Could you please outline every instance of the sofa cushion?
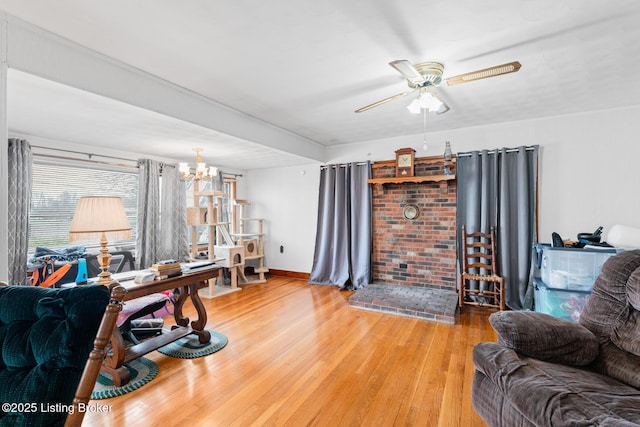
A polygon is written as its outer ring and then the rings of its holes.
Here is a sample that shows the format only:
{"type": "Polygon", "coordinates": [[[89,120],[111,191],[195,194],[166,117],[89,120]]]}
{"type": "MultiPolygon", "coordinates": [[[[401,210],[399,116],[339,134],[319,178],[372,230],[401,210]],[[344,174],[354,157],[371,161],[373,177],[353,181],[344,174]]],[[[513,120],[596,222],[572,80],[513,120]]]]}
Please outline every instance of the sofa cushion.
{"type": "Polygon", "coordinates": [[[627,297],[629,304],[636,310],[640,311],[640,269],[636,269],[631,275],[628,280],[626,285],[627,297]]]}
{"type": "Polygon", "coordinates": [[[614,323],[610,338],[612,342],[620,348],[637,356],[640,356],[640,311],[640,273],[640,268],[637,268],[629,277],[626,283],[626,290],[628,303],[625,308],[619,315],[614,323]]]}
{"type": "Polygon", "coordinates": [[[477,370],[474,373],[472,385],[472,404],[476,413],[482,417],[489,426],[530,427],[537,427],[533,423],[517,410],[514,406],[510,404],[508,399],[494,383],[484,374],[477,370]]]}
{"type": "Polygon", "coordinates": [[[610,341],[602,342],[599,355],[590,367],[595,370],[637,389],[640,389],[640,357],[621,349],[610,341]]]}
{"type": "Polygon", "coordinates": [[[640,349],[633,339],[637,340],[637,320],[632,307],[637,304],[640,282],[640,250],[633,250],[620,253],[610,258],[604,263],[601,273],[595,281],[592,292],[578,321],[584,326],[594,333],[600,342],[600,354],[594,362],[592,367],[602,373],[623,382],[636,388],[640,388],[640,357],[633,353],[640,349]],[[632,337],[629,342],[624,342],[628,336],[632,337]]]}
{"type": "Polygon", "coordinates": [[[628,303],[616,319],[610,337],[612,342],[620,348],[637,356],[640,356],[640,311],[640,273],[640,268],[636,268],[629,277],[626,283],[626,293],[628,303]]]}
{"type": "Polygon", "coordinates": [[[636,311],[632,306],[628,306],[626,310],[616,319],[611,335],[611,341],[621,349],[640,357],[640,312],[636,311]]]}
{"type": "Polygon", "coordinates": [[[503,311],[494,313],[489,317],[489,321],[497,333],[500,344],[523,355],[547,361],[577,366],[588,365],[598,356],[599,346],[597,338],[587,329],[581,325],[565,319],[553,317],[544,313],[525,311],[503,311]]]}
{"type": "Polygon", "coordinates": [[[627,283],[632,274],[640,267],[640,250],[626,251],[609,258],[603,265],[601,273],[597,278],[594,284],[593,289],[580,316],[579,322],[598,337],[609,341],[614,326],[618,318],[626,309],[628,304],[627,291],[627,283]]]}
{"type": "MultiPolygon", "coordinates": [[[[497,390],[514,408],[534,425],[545,426],[627,426],[640,424],[640,391],[599,373],[582,368],[547,362],[523,356],[496,343],[480,343],[473,348],[473,360],[479,373],[484,374],[497,390]]],[[[500,425],[509,426],[516,424],[503,419],[500,425]]]]}
{"type": "MultiPolygon", "coordinates": [[[[537,427],[526,417],[530,414],[523,414],[515,407],[510,402],[508,397],[504,395],[501,391],[489,378],[477,370],[474,374],[472,386],[473,404],[474,409],[486,422],[490,426],[517,427],[537,427]]],[[[621,427],[638,427],[637,423],[624,420],[613,414],[606,413],[599,416],[594,417],[589,420],[575,420],[570,426],[576,426],[621,427]]]]}

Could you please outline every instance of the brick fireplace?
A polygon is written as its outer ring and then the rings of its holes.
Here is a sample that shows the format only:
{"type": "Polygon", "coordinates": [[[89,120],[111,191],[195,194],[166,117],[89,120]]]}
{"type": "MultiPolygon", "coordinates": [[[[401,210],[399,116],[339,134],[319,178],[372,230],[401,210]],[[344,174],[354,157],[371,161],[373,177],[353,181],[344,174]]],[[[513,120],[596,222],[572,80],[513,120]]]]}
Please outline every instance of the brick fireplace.
{"type": "MultiPolygon", "coordinates": [[[[456,286],[456,183],[455,179],[442,180],[443,157],[433,157],[415,158],[415,177],[433,177],[434,181],[372,184],[373,202],[373,283],[416,286],[433,286],[455,290],[456,286]],[[408,204],[415,204],[419,209],[419,216],[413,220],[405,219],[403,215],[403,207],[408,204]]],[[[380,180],[395,177],[395,162],[391,161],[375,162],[372,169],[372,178],[380,180]]]]}

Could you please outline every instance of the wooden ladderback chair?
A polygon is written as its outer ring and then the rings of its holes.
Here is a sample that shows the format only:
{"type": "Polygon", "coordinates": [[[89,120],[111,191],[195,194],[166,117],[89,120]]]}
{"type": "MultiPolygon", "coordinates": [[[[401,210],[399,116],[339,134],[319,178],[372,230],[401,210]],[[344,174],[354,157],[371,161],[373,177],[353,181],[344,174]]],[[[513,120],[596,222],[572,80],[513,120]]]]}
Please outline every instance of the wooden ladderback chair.
{"type": "Polygon", "coordinates": [[[461,229],[462,241],[462,271],[460,277],[459,304],[462,309],[463,304],[496,308],[500,310],[505,310],[504,295],[504,278],[497,275],[496,266],[496,258],[495,229],[492,225],[489,234],[479,232],[467,233],[464,224],[461,229]]]}

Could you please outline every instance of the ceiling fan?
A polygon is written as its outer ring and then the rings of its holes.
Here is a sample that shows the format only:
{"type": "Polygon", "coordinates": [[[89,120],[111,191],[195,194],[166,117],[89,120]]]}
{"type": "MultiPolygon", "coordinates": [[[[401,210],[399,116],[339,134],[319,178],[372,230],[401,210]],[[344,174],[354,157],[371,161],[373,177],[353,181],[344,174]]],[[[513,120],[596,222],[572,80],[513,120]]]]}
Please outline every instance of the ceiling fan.
{"type": "Polygon", "coordinates": [[[440,115],[450,109],[431,89],[435,87],[448,86],[469,82],[515,72],[521,68],[521,64],[516,61],[475,71],[444,79],[442,78],[444,67],[441,63],[433,62],[428,62],[413,64],[406,60],[396,60],[388,64],[404,76],[411,91],[397,94],[355,110],[357,114],[386,103],[406,96],[418,90],[419,95],[408,107],[411,112],[419,113],[421,109],[428,110],[440,115]]]}

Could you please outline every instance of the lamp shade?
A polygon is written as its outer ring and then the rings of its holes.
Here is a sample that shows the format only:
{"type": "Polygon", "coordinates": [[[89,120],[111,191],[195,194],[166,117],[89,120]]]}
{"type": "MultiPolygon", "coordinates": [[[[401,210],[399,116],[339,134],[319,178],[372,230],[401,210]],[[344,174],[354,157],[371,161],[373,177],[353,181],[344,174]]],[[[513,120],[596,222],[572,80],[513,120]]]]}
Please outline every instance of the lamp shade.
{"type": "Polygon", "coordinates": [[[131,227],[127,218],[122,201],[120,197],[102,196],[88,196],[80,198],[76,208],[70,229],[70,241],[72,242],[80,240],[93,241],[101,239],[103,234],[111,240],[121,240],[131,238],[131,227]]]}

